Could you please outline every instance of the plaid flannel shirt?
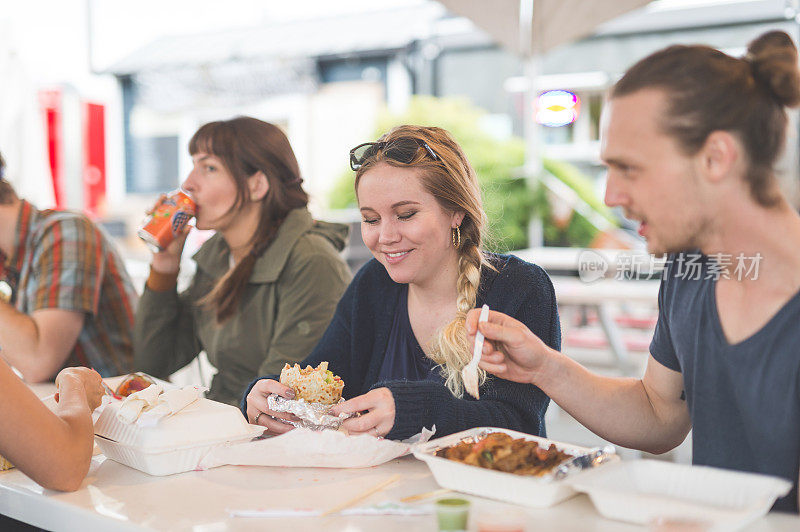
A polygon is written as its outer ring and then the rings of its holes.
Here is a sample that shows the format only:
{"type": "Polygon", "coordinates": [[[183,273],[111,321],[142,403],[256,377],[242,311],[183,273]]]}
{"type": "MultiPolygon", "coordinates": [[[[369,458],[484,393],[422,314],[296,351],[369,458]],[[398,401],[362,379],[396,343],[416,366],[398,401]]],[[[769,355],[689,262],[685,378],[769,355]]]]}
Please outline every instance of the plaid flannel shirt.
{"type": "Polygon", "coordinates": [[[15,239],[15,253],[10,257],[0,256],[0,280],[4,280],[12,290],[11,303],[22,313],[29,314],[40,309],[56,308],[86,313],[84,326],[64,367],[80,365],[92,367],[105,377],[127,373],[132,370],[132,326],[137,296],[122,260],[105,234],[84,215],[68,211],[38,210],[23,199],[15,239]]]}

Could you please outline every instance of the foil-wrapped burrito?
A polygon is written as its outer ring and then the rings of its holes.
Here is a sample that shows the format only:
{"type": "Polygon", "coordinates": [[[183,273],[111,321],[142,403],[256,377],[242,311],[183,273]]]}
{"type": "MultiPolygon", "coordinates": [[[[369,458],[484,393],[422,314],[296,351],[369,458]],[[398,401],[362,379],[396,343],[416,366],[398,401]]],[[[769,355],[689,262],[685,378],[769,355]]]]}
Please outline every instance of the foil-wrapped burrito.
{"type": "Polygon", "coordinates": [[[291,400],[278,396],[273,395],[268,397],[268,406],[270,410],[277,412],[289,412],[300,418],[298,422],[287,421],[295,426],[308,428],[314,430],[330,429],[337,430],[344,419],[350,417],[354,414],[343,414],[339,416],[329,415],[331,407],[343,401],[341,396],[344,383],[341,378],[328,369],[328,361],[323,361],[315,368],[308,366],[301,368],[297,363],[292,366],[285,364],[280,376],[280,382],[285,385],[291,387],[295,395],[295,399],[291,400]]]}
{"type": "Polygon", "coordinates": [[[322,430],[327,429],[338,430],[342,422],[346,419],[355,415],[342,413],[338,416],[330,415],[330,409],[335,405],[313,402],[314,403],[307,402],[303,399],[295,400],[291,400],[275,395],[271,395],[267,398],[268,408],[275,412],[286,412],[291,413],[298,417],[299,421],[284,420],[297,427],[302,427],[314,430],[322,430]]]}
{"type": "Polygon", "coordinates": [[[341,378],[328,369],[328,361],[323,361],[315,368],[308,366],[301,368],[299,364],[290,365],[286,363],[281,372],[280,379],[281,383],[292,388],[296,399],[302,399],[309,403],[319,403],[330,405],[340,402],[344,383],[341,378]]]}

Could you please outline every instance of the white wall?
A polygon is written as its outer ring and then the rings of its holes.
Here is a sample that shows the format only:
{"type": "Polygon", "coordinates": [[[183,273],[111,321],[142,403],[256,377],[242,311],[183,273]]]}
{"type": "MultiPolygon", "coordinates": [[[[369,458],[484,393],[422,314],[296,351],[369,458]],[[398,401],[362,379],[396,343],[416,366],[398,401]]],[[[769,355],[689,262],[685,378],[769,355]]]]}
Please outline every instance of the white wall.
{"type": "MultiPolygon", "coordinates": [[[[36,201],[42,207],[52,205],[52,188],[47,163],[42,116],[38,114],[37,92],[42,89],[61,88],[68,97],[75,95],[82,100],[106,105],[107,157],[107,180],[109,187],[109,201],[119,200],[123,176],[121,149],[113,149],[120,144],[121,138],[115,136],[121,115],[117,82],[112,76],[92,74],[89,68],[87,6],[86,0],[62,0],[58,1],[30,0],[23,2],[0,0],[0,54],[15,56],[27,79],[17,83],[16,90],[25,92],[36,109],[26,114],[22,128],[39,131],[15,140],[26,143],[25,148],[33,159],[41,159],[43,164],[30,162],[21,179],[26,183],[37,182],[37,190],[19,189],[21,194],[36,201]],[[34,173],[30,171],[31,166],[38,167],[34,173]],[[38,173],[45,172],[44,180],[38,173]]],[[[79,138],[74,138],[80,131],[80,107],[74,102],[65,109],[65,122],[69,129],[69,138],[63,139],[70,152],[64,154],[65,172],[73,177],[65,194],[71,206],[81,206],[80,172],[82,152],[79,138]]],[[[4,119],[18,109],[4,108],[0,110],[4,119]]],[[[0,77],[8,84],[7,71],[0,70],[0,77]]]]}

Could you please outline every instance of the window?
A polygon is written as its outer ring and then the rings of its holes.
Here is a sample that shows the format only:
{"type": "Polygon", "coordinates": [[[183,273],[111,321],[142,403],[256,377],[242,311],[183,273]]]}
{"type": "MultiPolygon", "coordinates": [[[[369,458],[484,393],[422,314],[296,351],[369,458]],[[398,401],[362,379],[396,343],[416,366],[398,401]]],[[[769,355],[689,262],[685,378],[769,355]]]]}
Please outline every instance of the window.
{"type": "Polygon", "coordinates": [[[161,136],[159,137],[130,137],[128,160],[126,187],[128,193],[158,193],[174,189],[179,185],[180,179],[178,165],[178,136],[161,136]]]}

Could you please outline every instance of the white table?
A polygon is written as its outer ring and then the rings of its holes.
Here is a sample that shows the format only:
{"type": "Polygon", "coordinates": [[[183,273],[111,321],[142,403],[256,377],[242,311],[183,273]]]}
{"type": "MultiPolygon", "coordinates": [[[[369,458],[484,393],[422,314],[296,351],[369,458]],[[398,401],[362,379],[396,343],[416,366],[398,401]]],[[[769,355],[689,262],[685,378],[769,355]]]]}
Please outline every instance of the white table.
{"type": "Polygon", "coordinates": [[[524,260],[537,264],[552,275],[577,275],[580,269],[587,266],[586,261],[596,262],[600,258],[607,265],[606,276],[612,277],[625,272],[631,273],[636,272],[643,275],[659,272],[663,265],[644,250],[606,249],[599,249],[564,247],[537,247],[512,251],[512,253],[524,260]]]}
{"type": "Polygon", "coordinates": [[[660,281],[656,280],[642,281],[631,281],[601,280],[590,283],[586,283],[577,278],[571,277],[553,276],[552,280],[558,304],[571,305],[602,305],[610,303],[618,303],[629,302],[657,306],[657,299],[660,281]]]}
{"type": "MultiPolygon", "coordinates": [[[[119,531],[160,530],[206,532],[234,530],[322,530],[399,532],[408,530],[436,531],[434,515],[406,517],[336,516],[308,518],[231,518],[227,509],[288,508],[327,509],[356,495],[397,473],[402,476],[401,480],[366,500],[362,504],[378,503],[436,489],[436,485],[425,464],[409,456],[374,468],[355,470],[302,469],[230,466],[164,477],[152,477],[99,456],[94,458],[90,472],[81,489],[73,493],[62,493],[44,490],[17,470],[0,473],[0,512],[43,528],[61,531],[112,530],[119,531]]],[[[589,531],[636,531],[644,528],[601,518],[585,495],[580,495],[548,509],[528,509],[473,497],[472,518],[484,512],[497,515],[513,511],[525,514],[531,530],[589,531]]],[[[747,529],[757,531],[800,530],[800,518],[786,514],[770,514],[747,529]]]]}
{"type": "MultiPolygon", "coordinates": [[[[386,489],[359,503],[365,505],[397,500],[405,496],[431,491],[438,488],[426,465],[410,456],[398,459],[377,467],[364,469],[280,468],[226,466],[205,471],[197,471],[164,477],[153,477],[97,455],[93,459],[90,471],[79,490],[69,493],[45,490],[16,469],[0,472],[0,513],[42,528],[58,531],[112,530],[122,532],[148,530],[211,532],[234,530],[289,530],[365,532],[435,531],[437,527],[434,515],[406,517],[341,516],[280,518],[238,518],[229,516],[228,510],[247,510],[271,508],[304,508],[326,510],[348,500],[396,474],[402,477],[386,489]]],[[[484,499],[464,496],[472,501],[471,518],[476,519],[482,514],[500,515],[519,511],[525,518],[530,531],[636,531],[644,528],[602,518],[585,495],[579,495],[549,509],[529,509],[484,499]]],[[[748,530],[761,531],[779,531],[800,530],[800,516],[773,513],[753,524],[748,530]]],[[[53,389],[52,385],[31,386],[39,396],[49,395],[53,389]]]]}
{"type": "Polygon", "coordinates": [[[609,348],[622,375],[636,376],[637,366],[631,360],[620,330],[613,318],[613,305],[625,302],[650,305],[657,308],[657,299],[660,282],[655,280],[643,281],[631,281],[601,280],[590,283],[586,283],[577,278],[555,276],[551,278],[553,283],[558,306],[584,306],[594,309],[597,314],[599,322],[609,344],[609,348]]]}
{"type": "Polygon", "coordinates": [[[625,270],[625,265],[639,265],[636,270],[645,275],[657,270],[660,266],[652,260],[650,255],[643,251],[621,250],[589,250],[577,248],[540,247],[514,251],[513,253],[522,259],[535,263],[550,273],[559,306],[576,306],[592,308],[596,313],[617,367],[623,375],[635,376],[639,367],[631,360],[620,331],[613,318],[613,305],[626,302],[656,306],[660,276],[656,275],[652,280],[618,280],[615,274],[625,270]],[[601,259],[607,264],[607,278],[586,283],[576,276],[582,266],[581,261],[601,259]],[[584,252],[588,254],[589,259],[583,256],[584,252]]]}

